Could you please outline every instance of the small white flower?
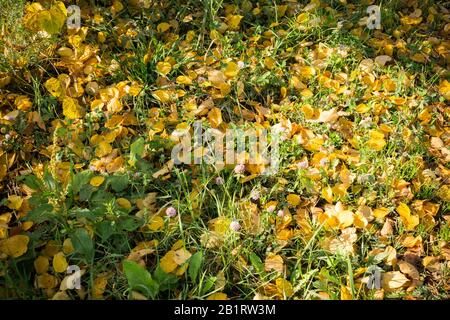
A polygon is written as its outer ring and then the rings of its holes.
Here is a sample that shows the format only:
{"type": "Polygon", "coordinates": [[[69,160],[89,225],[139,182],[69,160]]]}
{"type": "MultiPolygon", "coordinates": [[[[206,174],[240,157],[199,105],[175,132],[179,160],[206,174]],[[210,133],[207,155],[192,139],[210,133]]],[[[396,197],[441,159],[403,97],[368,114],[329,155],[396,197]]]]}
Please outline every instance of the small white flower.
{"type": "Polygon", "coordinates": [[[268,207],[267,210],[270,214],[271,213],[275,211],[276,207],[275,205],[272,205],[268,207]]]}
{"type": "Polygon", "coordinates": [[[221,177],[216,177],[215,182],[217,185],[223,185],[224,183],[224,179],[221,177]]]}
{"type": "Polygon", "coordinates": [[[175,217],[177,213],[176,209],[175,208],[171,206],[172,207],[168,207],[165,212],[167,216],[171,218],[171,217],[175,217]]]}
{"type": "Polygon", "coordinates": [[[240,230],[241,227],[238,221],[237,220],[233,220],[230,224],[230,229],[236,232],[240,230]]]}
{"type": "Polygon", "coordinates": [[[306,158],[305,160],[298,163],[297,162],[297,167],[300,169],[304,169],[308,168],[309,164],[308,165],[308,161],[306,158]]]}
{"type": "Polygon", "coordinates": [[[243,174],[245,171],[245,165],[243,164],[239,164],[235,166],[234,171],[237,174],[243,174]]]}
{"type": "Polygon", "coordinates": [[[280,210],[277,212],[277,216],[281,218],[284,217],[285,213],[284,214],[284,210],[280,210]]]}
{"type": "Polygon", "coordinates": [[[257,201],[260,197],[260,192],[258,190],[254,189],[255,190],[252,190],[250,194],[250,198],[255,201],[257,201]]]}

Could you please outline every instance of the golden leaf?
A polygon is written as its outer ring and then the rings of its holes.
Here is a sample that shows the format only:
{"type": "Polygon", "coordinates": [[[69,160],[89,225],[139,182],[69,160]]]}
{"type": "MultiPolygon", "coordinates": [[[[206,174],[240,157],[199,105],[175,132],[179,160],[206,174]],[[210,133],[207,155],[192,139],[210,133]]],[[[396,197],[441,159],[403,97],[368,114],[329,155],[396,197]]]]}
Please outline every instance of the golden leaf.
{"type": "Polygon", "coordinates": [[[40,256],[34,260],[34,265],[35,269],[38,274],[42,274],[47,272],[49,267],[49,260],[47,257],[43,256],[40,256]]]}
{"type": "Polygon", "coordinates": [[[66,272],[68,265],[68,264],[65,257],[63,252],[58,252],[53,258],[53,263],[52,261],[53,268],[55,272],[60,273],[66,272]]]}
{"type": "Polygon", "coordinates": [[[172,65],[168,62],[158,62],[156,66],[157,71],[162,74],[165,75],[167,75],[172,69],[172,65]]]}
{"type": "Polygon", "coordinates": [[[1,241],[0,244],[0,252],[2,252],[11,257],[16,258],[21,256],[27,252],[28,247],[29,237],[25,235],[16,235],[1,241]]]}
{"type": "Polygon", "coordinates": [[[284,266],[283,265],[284,263],[282,258],[280,255],[276,255],[270,252],[266,258],[264,265],[265,271],[271,272],[270,271],[274,270],[280,273],[283,273],[284,266]]]}
{"type": "Polygon", "coordinates": [[[105,178],[106,177],[100,176],[96,176],[90,179],[90,185],[95,186],[93,187],[97,187],[99,186],[104,182],[105,178]]]}
{"type": "Polygon", "coordinates": [[[73,98],[69,97],[64,97],[63,102],[63,113],[66,118],[71,119],[78,119],[83,117],[85,113],[84,112],[83,108],[79,105],[77,100],[73,98]]]}
{"type": "Polygon", "coordinates": [[[170,250],[161,258],[160,262],[160,266],[163,271],[167,273],[171,273],[172,272],[176,269],[178,265],[175,261],[175,251],[171,250],[170,250]]]}
{"type": "Polygon", "coordinates": [[[294,207],[300,204],[301,200],[300,196],[299,196],[295,194],[289,194],[286,199],[289,204],[294,207]]]}
{"type": "Polygon", "coordinates": [[[222,116],[221,111],[219,108],[215,107],[213,108],[212,108],[208,114],[208,119],[210,123],[212,128],[217,128],[222,122],[222,116]]]}
{"type": "Polygon", "coordinates": [[[407,287],[410,282],[411,281],[400,272],[398,271],[393,271],[391,272],[387,272],[383,274],[382,281],[382,285],[383,289],[388,291],[392,291],[400,289],[404,287],[407,287]]]}

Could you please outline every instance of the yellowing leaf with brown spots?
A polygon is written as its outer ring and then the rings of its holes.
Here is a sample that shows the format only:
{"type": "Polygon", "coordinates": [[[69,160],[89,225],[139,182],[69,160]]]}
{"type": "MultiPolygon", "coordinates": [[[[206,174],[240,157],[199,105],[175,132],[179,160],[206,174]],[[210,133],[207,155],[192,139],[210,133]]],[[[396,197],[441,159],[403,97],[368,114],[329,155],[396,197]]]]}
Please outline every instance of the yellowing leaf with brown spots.
{"type": "Polygon", "coordinates": [[[183,264],[185,262],[191,257],[191,253],[184,248],[179,248],[181,249],[176,250],[173,258],[176,264],[177,263],[179,265],[183,264]]]}

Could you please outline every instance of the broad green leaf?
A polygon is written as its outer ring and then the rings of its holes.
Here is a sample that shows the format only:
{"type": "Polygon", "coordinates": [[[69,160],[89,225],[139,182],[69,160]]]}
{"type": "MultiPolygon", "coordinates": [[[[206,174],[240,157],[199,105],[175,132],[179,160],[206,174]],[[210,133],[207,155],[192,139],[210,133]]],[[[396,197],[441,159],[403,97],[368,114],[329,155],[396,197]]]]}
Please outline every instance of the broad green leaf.
{"type": "Polygon", "coordinates": [[[153,280],[151,274],[144,268],[135,262],[127,260],[123,260],[123,269],[129,285],[132,290],[138,291],[150,298],[155,298],[159,290],[159,286],[157,282],[153,280]]]}
{"type": "Polygon", "coordinates": [[[190,257],[189,262],[189,267],[188,272],[191,279],[194,283],[196,281],[203,259],[203,255],[201,251],[199,251],[190,257]]]}
{"type": "Polygon", "coordinates": [[[75,250],[77,252],[86,258],[86,262],[90,263],[93,261],[95,253],[94,244],[92,240],[87,232],[84,228],[80,228],[75,231],[71,237],[72,243],[75,250]]]}

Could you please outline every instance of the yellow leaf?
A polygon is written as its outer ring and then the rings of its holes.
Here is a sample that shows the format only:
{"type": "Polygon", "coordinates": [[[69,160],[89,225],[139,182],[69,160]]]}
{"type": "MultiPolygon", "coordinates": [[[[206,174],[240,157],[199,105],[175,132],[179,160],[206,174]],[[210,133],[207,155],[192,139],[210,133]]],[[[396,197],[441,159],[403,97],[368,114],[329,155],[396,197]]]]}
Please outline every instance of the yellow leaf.
{"type": "Polygon", "coordinates": [[[217,128],[222,122],[222,116],[221,111],[219,108],[215,107],[213,108],[212,108],[208,114],[208,119],[210,123],[212,128],[217,128]]]}
{"type": "Polygon", "coordinates": [[[169,24],[165,22],[158,24],[157,29],[157,31],[162,33],[167,31],[171,27],[170,24],[169,24]]]}
{"type": "Polygon", "coordinates": [[[303,79],[307,79],[308,80],[316,74],[314,67],[308,66],[301,66],[299,72],[300,74],[303,79]]]}
{"type": "Polygon", "coordinates": [[[43,256],[39,256],[39,257],[35,259],[34,264],[35,269],[38,274],[42,274],[47,272],[49,267],[49,260],[47,257],[43,256]]]}
{"type": "Polygon", "coordinates": [[[419,223],[419,217],[411,214],[409,207],[405,204],[404,203],[400,203],[398,207],[396,209],[400,216],[403,223],[407,231],[415,230],[414,229],[419,223]]]}
{"type": "Polygon", "coordinates": [[[156,90],[151,94],[158,100],[163,103],[167,103],[171,101],[172,100],[171,93],[169,90],[156,90]]]}
{"type": "Polygon", "coordinates": [[[93,187],[97,187],[99,186],[104,182],[105,178],[106,177],[100,176],[96,176],[90,179],[90,185],[95,186],[93,187]]]}
{"type": "Polygon", "coordinates": [[[98,157],[103,157],[111,153],[112,151],[112,146],[108,143],[105,141],[101,141],[98,145],[95,150],[95,155],[98,157]]]}
{"type": "Polygon", "coordinates": [[[26,111],[30,109],[32,105],[32,103],[28,97],[26,96],[20,96],[15,99],[14,103],[18,110],[26,111]]]}
{"type": "Polygon", "coordinates": [[[70,238],[68,238],[64,240],[63,245],[63,252],[66,254],[70,254],[74,252],[75,250],[73,246],[72,242],[70,238]]]}
{"type": "Polygon", "coordinates": [[[63,100],[63,113],[66,118],[71,119],[78,119],[83,117],[84,116],[84,112],[83,108],[79,105],[77,100],[73,98],[69,97],[65,97],[63,100]]]}
{"type": "Polygon", "coordinates": [[[238,30],[239,28],[240,23],[243,16],[239,15],[232,15],[227,18],[227,24],[231,31],[232,30],[238,30]]]}
{"type": "Polygon", "coordinates": [[[50,34],[58,34],[66,21],[66,17],[67,13],[65,6],[62,2],[58,1],[57,3],[48,10],[44,10],[38,13],[37,21],[41,30],[45,31],[50,34]]]}
{"type": "Polygon", "coordinates": [[[322,198],[326,200],[328,203],[332,203],[333,201],[333,193],[331,188],[329,187],[325,187],[327,188],[322,188],[322,190],[321,194],[322,198]]]}
{"type": "Polygon", "coordinates": [[[168,62],[158,62],[156,68],[158,72],[164,75],[167,75],[172,69],[172,65],[168,62]]]}
{"type": "Polygon", "coordinates": [[[446,80],[445,80],[441,82],[439,86],[439,92],[446,100],[450,100],[450,82],[446,80]]]}
{"type": "Polygon", "coordinates": [[[29,237],[25,235],[16,235],[11,237],[0,242],[0,251],[11,257],[16,258],[21,256],[27,252],[28,247],[29,237]]]}
{"type": "Polygon", "coordinates": [[[300,204],[301,200],[300,196],[299,196],[295,194],[289,194],[286,199],[289,204],[295,207],[296,206],[300,204]]]}
{"type": "Polygon", "coordinates": [[[376,151],[381,151],[386,144],[386,141],[385,141],[383,132],[382,132],[378,130],[371,130],[369,133],[369,140],[367,143],[368,147],[376,151]]]}
{"type": "Polygon", "coordinates": [[[176,250],[174,254],[174,262],[179,265],[183,264],[185,262],[191,257],[191,253],[184,248],[183,248],[176,250]]]}
{"type": "Polygon", "coordinates": [[[171,250],[165,254],[163,258],[161,258],[160,262],[160,266],[164,272],[169,273],[170,273],[176,269],[178,265],[175,261],[175,251],[171,250]]]}
{"type": "Polygon", "coordinates": [[[340,295],[340,299],[343,300],[353,300],[353,296],[352,296],[351,292],[347,286],[341,285],[340,295]]]}
{"type": "Polygon", "coordinates": [[[164,226],[164,221],[162,217],[160,216],[155,215],[149,219],[149,221],[147,225],[147,228],[152,231],[156,231],[162,229],[164,226]]]}
{"type": "Polygon", "coordinates": [[[208,296],[207,300],[227,300],[227,298],[228,298],[226,294],[221,292],[216,292],[218,293],[214,293],[209,296],[208,296]]]}
{"type": "Polygon", "coordinates": [[[274,270],[280,273],[283,273],[283,260],[281,256],[280,255],[276,255],[272,253],[269,253],[265,261],[264,265],[265,271],[271,272],[270,271],[274,270]]]}
{"type": "Polygon", "coordinates": [[[234,62],[232,61],[228,63],[224,71],[224,75],[229,78],[233,78],[237,76],[239,73],[239,66],[234,62]]]}
{"type": "Polygon", "coordinates": [[[385,208],[386,207],[382,207],[380,208],[376,208],[373,212],[373,216],[378,219],[382,219],[387,215],[389,214],[389,209],[385,208]]]}
{"type": "Polygon", "coordinates": [[[122,208],[126,209],[130,209],[132,205],[131,204],[129,200],[125,198],[118,198],[116,201],[118,205],[122,208]]]}
{"type": "Polygon", "coordinates": [[[410,282],[411,281],[400,272],[398,271],[393,271],[391,272],[387,272],[383,274],[382,281],[382,286],[384,290],[391,291],[397,290],[407,286],[410,282]]]}
{"type": "Polygon", "coordinates": [[[264,64],[267,69],[271,70],[275,67],[276,63],[276,62],[273,58],[269,57],[266,57],[264,60],[264,64]]]}
{"type": "Polygon", "coordinates": [[[19,210],[22,205],[23,201],[23,200],[20,196],[14,195],[12,195],[8,197],[8,208],[9,208],[13,210],[19,210]]]}
{"type": "Polygon", "coordinates": [[[102,299],[105,290],[108,282],[108,276],[104,274],[100,274],[102,275],[97,276],[94,281],[92,291],[92,295],[94,299],[102,299]]]}
{"type": "Polygon", "coordinates": [[[192,84],[192,81],[189,77],[185,76],[179,76],[176,78],[176,82],[179,84],[189,85],[192,84]]]}
{"type": "Polygon", "coordinates": [[[277,280],[276,278],[276,285],[279,295],[284,298],[288,298],[293,295],[294,291],[293,290],[292,284],[288,281],[282,278],[278,278],[277,280]]]}
{"type": "Polygon", "coordinates": [[[52,263],[54,271],[58,273],[61,273],[66,272],[68,265],[68,264],[63,252],[58,252],[53,258],[53,263],[52,263]]]}
{"type": "Polygon", "coordinates": [[[54,276],[47,273],[43,273],[45,274],[39,275],[37,277],[37,287],[39,288],[46,289],[50,289],[55,288],[58,284],[58,279],[54,276]]]}

